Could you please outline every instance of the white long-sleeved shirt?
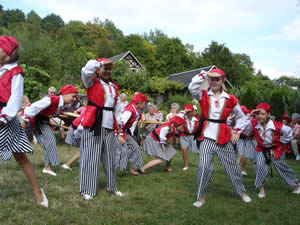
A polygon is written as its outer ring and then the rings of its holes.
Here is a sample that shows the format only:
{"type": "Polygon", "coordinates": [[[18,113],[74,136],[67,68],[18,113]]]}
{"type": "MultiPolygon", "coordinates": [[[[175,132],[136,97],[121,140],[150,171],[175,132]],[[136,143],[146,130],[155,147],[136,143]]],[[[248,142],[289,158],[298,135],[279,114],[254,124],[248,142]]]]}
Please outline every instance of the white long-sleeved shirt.
{"type": "MultiPolygon", "coordinates": [[[[103,110],[103,114],[102,127],[106,128],[113,129],[113,115],[115,112],[116,119],[118,123],[120,123],[121,113],[119,100],[115,105],[116,90],[115,92],[114,84],[111,82],[107,83],[100,79],[99,80],[103,87],[106,94],[106,98],[105,100],[104,107],[115,107],[114,112],[105,110],[103,110]]],[[[81,71],[81,76],[84,84],[86,88],[89,88],[93,86],[94,82],[93,78],[97,69],[99,70],[101,65],[98,61],[94,60],[91,60],[87,62],[86,66],[83,67],[81,71]]]]}
{"type": "MultiPolygon", "coordinates": [[[[24,110],[24,115],[25,117],[29,117],[31,118],[37,115],[37,114],[51,105],[51,99],[49,96],[45,96],[45,97],[35,102],[29,106],[27,106],[24,110]]],[[[52,117],[54,117],[60,114],[60,113],[64,108],[64,103],[63,98],[60,94],[60,98],[58,108],[55,114],[52,115],[52,117]]]]}
{"type": "MultiPolygon", "coordinates": [[[[22,100],[24,89],[24,78],[21,74],[17,74],[12,78],[11,89],[11,95],[8,101],[6,106],[4,107],[0,113],[1,114],[0,119],[0,120],[6,124],[9,121],[16,116],[19,110],[21,109],[22,105],[22,100]]],[[[5,65],[0,68],[0,77],[8,70],[10,70],[19,65],[15,62],[10,64],[5,65]]]]}
{"type": "MultiPolygon", "coordinates": [[[[225,106],[226,99],[230,98],[228,94],[224,90],[219,97],[215,96],[212,90],[208,90],[207,93],[210,99],[210,109],[208,119],[212,119],[219,120],[221,116],[222,111],[225,106]]],[[[202,73],[194,76],[189,86],[189,90],[192,95],[196,100],[201,101],[202,99],[203,90],[199,87],[207,78],[206,73],[202,73]]],[[[247,123],[247,118],[242,111],[240,106],[238,103],[233,109],[235,116],[236,124],[234,128],[234,133],[240,133],[244,130],[247,123]]],[[[218,128],[218,123],[211,122],[207,121],[207,125],[204,131],[204,137],[210,138],[216,140],[217,136],[218,128]]]]}
{"type": "MultiPolygon", "coordinates": [[[[267,147],[272,147],[273,139],[273,131],[276,129],[272,120],[269,120],[267,124],[265,130],[263,127],[258,121],[257,126],[256,124],[255,129],[259,129],[259,131],[258,133],[261,138],[263,142],[263,146],[269,148],[267,147]]],[[[285,144],[291,141],[293,136],[292,131],[292,130],[290,127],[283,125],[280,131],[280,141],[285,144]]],[[[249,120],[248,118],[248,122],[245,128],[244,133],[244,134],[250,136],[252,133],[253,129],[250,118],[249,120]]]]}
{"type": "MultiPolygon", "coordinates": [[[[121,115],[121,119],[120,121],[122,125],[125,125],[128,121],[130,118],[132,114],[132,113],[133,112],[125,110],[127,111],[124,111],[121,115]]],[[[138,122],[140,118],[139,114],[136,107],[133,104],[133,107],[135,111],[136,115],[136,119],[133,123],[131,127],[129,128],[131,132],[131,134],[134,134],[134,132],[136,128],[138,122]]]]}

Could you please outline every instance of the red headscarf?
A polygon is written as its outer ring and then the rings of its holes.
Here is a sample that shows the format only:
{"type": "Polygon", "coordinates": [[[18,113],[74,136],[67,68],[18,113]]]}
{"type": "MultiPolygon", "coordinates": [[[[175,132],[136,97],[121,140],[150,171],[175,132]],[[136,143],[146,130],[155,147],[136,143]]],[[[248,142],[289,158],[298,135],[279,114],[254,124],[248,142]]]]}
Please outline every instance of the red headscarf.
{"type": "Polygon", "coordinates": [[[193,105],[191,104],[186,104],[185,106],[184,104],[183,110],[186,111],[194,111],[195,110],[193,105]]]}
{"type": "Polygon", "coordinates": [[[73,86],[68,84],[68,85],[63,86],[59,91],[60,94],[63,95],[71,93],[78,93],[78,90],[73,86]]]}
{"type": "Polygon", "coordinates": [[[14,37],[6,36],[0,36],[0,48],[9,56],[11,56],[12,52],[16,49],[19,48],[19,45],[17,41],[14,37]]]}
{"type": "Polygon", "coordinates": [[[266,103],[262,102],[264,103],[259,103],[256,107],[256,109],[263,109],[267,112],[270,113],[271,112],[271,108],[269,104],[267,103],[266,103]]]}
{"type": "Polygon", "coordinates": [[[286,112],[285,112],[283,116],[280,118],[280,122],[284,121],[282,120],[287,120],[288,123],[292,122],[291,121],[286,112]]]}
{"type": "Polygon", "coordinates": [[[221,75],[224,80],[225,78],[225,72],[222,70],[217,68],[216,69],[212,69],[212,70],[208,72],[210,73],[217,73],[221,75]]]}
{"type": "Polygon", "coordinates": [[[178,126],[185,123],[185,120],[178,116],[175,116],[170,119],[169,123],[172,124],[176,123],[176,126],[178,126]]]}
{"type": "Polygon", "coordinates": [[[132,98],[132,101],[130,102],[136,104],[140,102],[147,102],[149,101],[146,96],[146,95],[139,93],[135,94],[132,98]]]}

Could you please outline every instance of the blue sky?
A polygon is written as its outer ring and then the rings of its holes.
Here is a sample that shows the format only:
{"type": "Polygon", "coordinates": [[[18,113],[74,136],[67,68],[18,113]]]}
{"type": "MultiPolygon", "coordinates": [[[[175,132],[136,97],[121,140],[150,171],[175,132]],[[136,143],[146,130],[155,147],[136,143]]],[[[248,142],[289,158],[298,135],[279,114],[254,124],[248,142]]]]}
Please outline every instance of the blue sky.
{"type": "Polygon", "coordinates": [[[80,20],[86,22],[97,16],[100,20],[110,19],[126,34],[134,33],[141,34],[157,28],[163,31],[171,37],[178,37],[185,43],[193,44],[195,50],[200,51],[207,47],[212,40],[223,43],[234,53],[245,53],[250,56],[256,69],[260,69],[272,79],[284,74],[300,77],[300,5],[297,6],[299,0],[229,0],[225,1],[217,0],[187,0],[183,1],[171,0],[154,0],[150,1],[136,0],[126,1],[116,0],[112,1],[80,0],[51,0],[47,1],[35,0],[0,0],[5,9],[18,8],[27,13],[31,10],[35,11],[42,17],[53,12],[61,16],[65,22],[72,20],[80,20]]]}

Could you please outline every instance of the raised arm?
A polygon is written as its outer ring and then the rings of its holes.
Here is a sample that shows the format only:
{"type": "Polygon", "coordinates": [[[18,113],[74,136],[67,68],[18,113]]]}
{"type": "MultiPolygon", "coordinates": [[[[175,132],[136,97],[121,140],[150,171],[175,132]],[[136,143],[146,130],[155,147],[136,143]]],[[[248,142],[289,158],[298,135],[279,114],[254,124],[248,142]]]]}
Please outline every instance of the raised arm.
{"type": "Polygon", "coordinates": [[[192,96],[199,101],[201,100],[202,96],[202,89],[201,91],[200,86],[207,78],[207,76],[205,72],[201,72],[203,73],[198,74],[195,76],[193,78],[188,88],[192,96]]]}
{"type": "Polygon", "coordinates": [[[82,68],[81,72],[81,76],[84,84],[86,88],[90,88],[94,83],[93,78],[97,69],[100,69],[101,65],[101,63],[96,60],[89,60],[86,65],[82,68]]]}

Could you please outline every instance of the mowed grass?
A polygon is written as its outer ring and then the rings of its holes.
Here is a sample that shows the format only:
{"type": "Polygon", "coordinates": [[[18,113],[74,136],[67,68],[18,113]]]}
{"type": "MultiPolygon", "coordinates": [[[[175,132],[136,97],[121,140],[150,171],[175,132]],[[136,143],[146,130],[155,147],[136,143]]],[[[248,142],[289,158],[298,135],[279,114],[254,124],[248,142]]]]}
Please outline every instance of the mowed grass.
{"type": "MultiPolygon", "coordinates": [[[[182,171],[183,163],[179,150],[172,161],[174,172],[168,173],[163,171],[164,164],[148,170],[146,176],[132,176],[127,172],[122,174],[118,172],[117,177],[118,188],[127,195],[123,197],[110,196],[105,190],[106,182],[102,167],[100,173],[98,195],[92,201],[85,201],[79,194],[78,178],[79,174],[79,163],[74,163],[72,171],[66,171],[59,166],[53,169],[57,173],[57,177],[42,174],[44,158],[42,148],[38,145],[34,145],[34,154],[29,156],[33,164],[40,183],[44,189],[50,204],[48,209],[44,209],[37,204],[30,186],[20,168],[12,158],[8,163],[0,163],[0,224],[7,224],[284,224],[300,224],[300,195],[294,195],[286,184],[273,169],[274,177],[269,177],[266,186],[267,199],[258,199],[254,184],[254,173],[252,163],[248,163],[248,176],[243,179],[245,185],[253,201],[249,204],[244,203],[240,198],[235,196],[231,185],[217,157],[215,157],[215,172],[208,188],[207,203],[203,208],[195,208],[192,204],[196,200],[197,180],[196,176],[198,161],[198,155],[189,152],[189,171],[182,171]]],[[[62,164],[71,158],[78,148],[68,146],[59,139],[58,148],[59,159],[62,164]]],[[[300,178],[300,162],[293,159],[288,159],[288,163],[300,178]]],[[[145,162],[153,159],[143,154],[145,162]]]]}

